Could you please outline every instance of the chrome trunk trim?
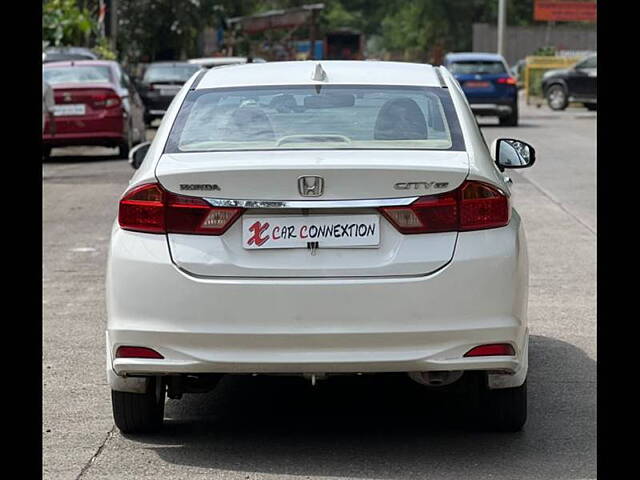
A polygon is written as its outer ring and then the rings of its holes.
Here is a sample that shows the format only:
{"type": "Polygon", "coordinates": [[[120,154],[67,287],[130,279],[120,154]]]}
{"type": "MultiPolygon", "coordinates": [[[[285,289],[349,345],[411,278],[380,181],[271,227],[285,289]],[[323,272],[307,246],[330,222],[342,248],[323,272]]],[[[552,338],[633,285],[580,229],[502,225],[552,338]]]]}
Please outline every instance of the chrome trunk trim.
{"type": "Polygon", "coordinates": [[[410,197],[356,200],[316,200],[294,201],[262,200],[241,200],[231,199],[203,198],[210,204],[215,207],[232,207],[252,209],[259,208],[287,208],[302,209],[335,208],[352,208],[375,207],[402,206],[411,204],[420,197],[410,197]]]}

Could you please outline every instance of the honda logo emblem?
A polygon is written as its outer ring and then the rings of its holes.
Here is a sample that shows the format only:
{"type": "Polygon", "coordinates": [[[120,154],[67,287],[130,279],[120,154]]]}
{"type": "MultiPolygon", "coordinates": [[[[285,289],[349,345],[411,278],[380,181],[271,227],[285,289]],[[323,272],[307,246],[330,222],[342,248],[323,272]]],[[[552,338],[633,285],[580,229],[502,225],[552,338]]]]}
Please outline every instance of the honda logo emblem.
{"type": "Polygon", "coordinates": [[[301,196],[312,197],[317,197],[323,195],[324,180],[322,177],[316,176],[303,176],[298,178],[298,189],[301,196]]]}

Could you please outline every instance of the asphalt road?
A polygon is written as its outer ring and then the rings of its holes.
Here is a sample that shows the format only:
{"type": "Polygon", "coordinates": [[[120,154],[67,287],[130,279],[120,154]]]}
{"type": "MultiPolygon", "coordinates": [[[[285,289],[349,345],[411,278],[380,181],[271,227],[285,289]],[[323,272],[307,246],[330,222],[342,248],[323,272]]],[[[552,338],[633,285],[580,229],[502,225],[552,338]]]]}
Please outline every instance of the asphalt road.
{"type": "Polygon", "coordinates": [[[43,289],[43,475],[50,479],[171,479],[340,478],[411,479],[416,478],[575,479],[596,478],[595,151],[596,113],[573,107],[563,112],[521,107],[521,126],[503,129],[492,119],[480,119],[487,142],[497,137],[515,137],[532,143],[538,150],[538,162],[532,169],[513,174],[516,207],[524,219],[530,254],[529,320],[530,324],[529,417],[524,430],[517,434],[472,433],[457,421],[456,409],[446,396],[433,396],[403,377],[347,377],[321,382],[314,388],[301,379],[281,377],[227,377],[211,394],[187,395],[181,401],[167,400],[165,430],[156,436],[124,436],[114,427],[104,361],[106,315],[104,301],[105,264],[111,225],[116,215],[118,199],[133,172],[125,161],[109,155],[113,150],[73,148],[54,151],[51,161],[43,165],[43,289]]]}

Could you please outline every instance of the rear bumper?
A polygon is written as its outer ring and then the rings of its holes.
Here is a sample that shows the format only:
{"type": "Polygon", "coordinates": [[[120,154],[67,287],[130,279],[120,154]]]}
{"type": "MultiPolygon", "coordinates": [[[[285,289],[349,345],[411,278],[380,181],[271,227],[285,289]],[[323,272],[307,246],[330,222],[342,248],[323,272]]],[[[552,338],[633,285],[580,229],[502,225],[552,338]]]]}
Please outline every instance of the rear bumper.
{"type": "Polygon", "coordinates": [[[511,114],[517,106],[517,99],[477,99],[473,100],[469,100],[470,106],[473,113],[480,116],[487,115],[507,116],[511,114]]]}
{"type": "Polygon", "coordinates": [[[49,146],[84,145],[91,145],[114,146],[126,139],[125,121],[119,109],[116,112],[102,115],[98,117],[55,117],[56,131],[55,135],[51,133],[51,126],[47,119],[45,130],[42,136],[43,144],[49,146]]]}
{"type": "Polygon", "coordinates": [[[518,215],[515,211],[511,223],[505,228],[460,234],[453,262],[437,272],[428,276],[327,279],[225,279],[197,278],[182,272],[171,263],[165,237],[129,232],[114,227],[107,276],[107,368],[113,388],[124,375],[167,374],[205,372],[228,373],[322,373],[401,372],[439,370],[500,370],[508,373],[492,376],[495,388],[520,385],[526,376],[528,339],[526,316],[528,270],[525,241],[518,215]],[[516,356],[463,358],[467,351],[480,344],[507,342],[513,345],[516,356]],[[160,352],[165,359],[115,359],[115,350],[122,345],[145,346],[160,352]]]}
{"type": "Polygon", "coordinates": [[[162,96],[146,96],[142,98],[145,108],[145,115],[148,117],[154,117],[152,118],[162,117],[166,112],[174,97],[162,96]]]}
{"type": "Polygon", "coordinates": [[[48,146],[67,146],[76,145],[107,146],[116,146],[127,138],[122,132],[102,131],[83,133],[84,132],[49,135],[43,135],[43,143],[48,146]]]}

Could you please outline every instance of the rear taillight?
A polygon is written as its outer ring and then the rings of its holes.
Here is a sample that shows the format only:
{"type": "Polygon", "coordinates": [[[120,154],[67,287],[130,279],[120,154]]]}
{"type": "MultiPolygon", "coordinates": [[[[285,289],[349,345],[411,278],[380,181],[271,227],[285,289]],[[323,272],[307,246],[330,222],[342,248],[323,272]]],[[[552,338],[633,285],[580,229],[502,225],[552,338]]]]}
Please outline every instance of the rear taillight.
{"type": "Polygon", "coordinates": [[[470,350],[464,354],[464,357],[491,356],[501,356],[505,355],[510,356],[516,355],[513,346],[509,344],[488,344],[475,347],[470,350]]]}
{"type": "Polygon", "coordinates": [[[459,208],[456,191],[450,193],[421,197],[410,205],[402,207],[386,207],[380,209],[381,213],[402,233],[410,234],[415,233],[440,232],[457,230],[458,226],[458,212],[459,208]]]}
{"type": "Polygon", "coordinates": [[[126,193],[120,201],[118,218],[119,224],[123,229],[151,233],[176,233],[210,235],[222,235],[242,214],[245,209],[227,207],[217,208],[212,206],[201,198],[178,195],[166,191],[158,184],[153,183],[139,186],[126,193]]]}
{"type": "Polygon", "coordinates": [[[96,108],[114,108],[121,105],[121,100],[115,91],[109,90],[104,91],[100,91],[92,94],[90,98],[92,105],[96,108]]]}
{"type": "Polygon", "coordinates": [[[160,359],[164,359],[164,356],[152,349],[144,347],[128,346],[119,346],[114,357],[119,358],[139,358],[160,359]]]}
{"type": "Polygon", "coordinates": [[[118,220],[120,225],[123,229],[153,233],[165,233],[165,191],[157,184],[146,184],[137,187],[126,193],[120,202],[118,220]]]}
{"type": "Polygon", "coordinates": [[[512,77],[501,77],[496,80],[498,84],[516,85],[517,83],[516,79],[512,77]]]}
{"type": "Polygon", "coordinates": [[[490,185],[474,181],[465,181],[458,189],[446,193],[421,197],[408,206],[396,207],[381,207],[380,211],[401,233],[408,234],[479,230],[504,226],[508,224],[510,217],[510,206],[508,197],[498,189],[490,185]]]}
{"type": "Polygon", "coordinates": [[[460,206],[459,230],[463,231],[476,230],[500,227],[507,225],[510,218],[510,206],[508,197],[502,192],[494,187],[483,183],[472,181],[467,181],[458,189],[460,206]]]}
{"type": "Polygon", "coordinates": [[[212,235],[221,235],[240,217],[244,209],[224,207],[220,208],[213,207],[204,200],[199,198],[179,195],[168,193],[166,205],[166,227],[168,233],[178,233],[212,235]]]}

